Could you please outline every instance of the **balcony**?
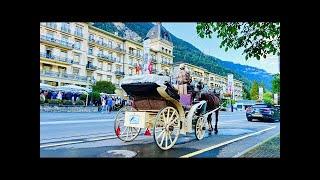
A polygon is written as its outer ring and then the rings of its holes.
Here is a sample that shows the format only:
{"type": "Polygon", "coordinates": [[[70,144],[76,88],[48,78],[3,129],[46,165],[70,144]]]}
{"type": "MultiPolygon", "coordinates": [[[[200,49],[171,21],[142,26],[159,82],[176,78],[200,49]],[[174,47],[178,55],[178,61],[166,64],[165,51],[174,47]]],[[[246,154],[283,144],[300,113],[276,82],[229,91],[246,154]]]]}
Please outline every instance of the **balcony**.
{"type": "Polygon", "coordinates": [[[72,59],[65,57],[55,56],[51,54],[48,54],[44,52],[40,52],[40,57],[45,59],[46,60],[52,61],[59,62],[63,64],[67,64],[68,65],[72,63],[72,59]]]}
{"type": "Polygon", "coordinates": [[[73,47],[75,49],[81,51],[81,46],[79,45],[74,44],[73,47]]]}
{"type": "Polygon", "coordinates": [[[45,23],[45,26],[52,29],[57,29],[57,24],[55,23],[45,23]]]}
{"type": "Polygon", "coordinates": [[[172,65],[173,63],[165,61],[162,60],[161,63],[167,65],[172,65]]]}
{"type": "Polygon", "coordinates": [[[154,58],[151,58],[151,60],[154,64],[155,63],[158,61],[154,58]]]}
{"type": "Polygon", "coordinates": [[[80,62],[78,61],[71,60],[71,63],[74,64],[78,64],[79,66],[80,62]]]}
{"type": "Polygon", "coordinates": [[[94,38],[90,37],[89,38],[89,43],[95,43],[95,42],[94,38]]]}
{"type": "Polygon", "coordinates": [[[40,41],[43,42],[50,43],[48,44],[59,46],[63,48],[71,50],[73,48],[73,44],[69,42],[60,40],[53,37],[45,36],[46,35],[41,35],[40,37],[40,41]]]}
{"type": "Polygon", "coordinates": [[[97,70],[97,66],[93,66],[95,65],[89,63],[89,64],[86,65],[86,69],[89,70],[93,70],[91,71],[97,70]]]}
{"type": "Polygon", "coordinates": [[[97,57],[100,59],[111,62],[115,62],[113,59],[113,57],[109,56],[99,53],[98,55],[97,53],[97,57]]]}
{"type": "Polygon", "coordinates": [[[114,49],[119,52],[124,53],[126,52],[125,49],[119,47],[115,47],[114,49]]]}
{"type": "Polygon", "coordinates": [[[114,72],[116,76],[124,76],[124,72],[118,70],[114,72]]]}
{"type": "Polygon", "coordinates": [[[117,63],[122,64],[121,60],[116,60],[118,59],[114,57],[113,59],[115,63],[117,63]]]}
{"type": "Polygon", "coordinates": [[[62,73],[61,72],[60,77],[66,79],[79,81],[86,82],[88,81],[88,78],[84,76],[81,76],[73,74],[62,73]]]}
{"type": "Polygon", "coordinates": [[[71,29],[67,27],[63,26],[62,25],[61,30],[63,32],[71,34],[69,33],[71,33],[71,29]]]}
{"type": "Polygon", "coordinates": [[[88,78],[84,76],[81,76],[73,74],[69,74],[60,72],[56,72],[48,70],[42,70],[41,72],[40,70],[40,75],[43,76],[57,78],[72,80],[80,81],[85,82],[89,81],[88,80],[88,78]]]}
{"type": "Polygon", "coordinates": [[[76,31],[75,30],[74,35],[79,37],[83,37],[83,33],[80,31],[76,31]]]}
{"type": "Polygon", "coordinates": [[[142,55],[135,53],[134,53],[130,51],[129,52],[128,54],[131,56],[138,58],[142,58],[142,55]]]}
{"type": "Polygon", "coordinates": [[[128,62],[128,65],[131,66],[135,66],[135,63],[131,62],[128,62]]]}
{"type": "Polygon", "coordinates": [[[142,55],[136,53],[135,56],[138,58],[142,58],[142,55]]]}

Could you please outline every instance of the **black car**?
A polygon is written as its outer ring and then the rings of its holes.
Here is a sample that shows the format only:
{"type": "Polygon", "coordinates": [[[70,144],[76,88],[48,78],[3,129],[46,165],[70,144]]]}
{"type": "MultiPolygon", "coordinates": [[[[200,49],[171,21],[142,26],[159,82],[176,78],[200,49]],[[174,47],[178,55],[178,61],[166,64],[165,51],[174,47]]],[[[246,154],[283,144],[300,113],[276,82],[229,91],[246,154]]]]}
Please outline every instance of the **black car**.
{"type": "Polygon", "coordinates": [[[257,119],[271,122],[280,121],[280,108],[272,105],[264,104],[256,104],[246,109],[246,116],[248,121],[252,121],[252,119],[257,119]]]}

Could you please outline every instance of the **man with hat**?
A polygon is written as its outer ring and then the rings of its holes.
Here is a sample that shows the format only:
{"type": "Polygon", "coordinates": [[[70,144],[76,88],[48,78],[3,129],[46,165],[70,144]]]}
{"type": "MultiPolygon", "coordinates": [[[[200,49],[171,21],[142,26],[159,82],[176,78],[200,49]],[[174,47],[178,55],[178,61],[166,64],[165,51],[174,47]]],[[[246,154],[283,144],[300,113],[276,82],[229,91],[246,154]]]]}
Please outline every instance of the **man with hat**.
{"type": "Polygon", "coordinates": [[[192,80],[191,80],[189,71],[187,69],[184,64],[180,64],[179,67],[180,71],[179,71],[177,79],[179,94],[182,95],[187,94],[187,85],[191,85],[190,84],[192,80]]]}

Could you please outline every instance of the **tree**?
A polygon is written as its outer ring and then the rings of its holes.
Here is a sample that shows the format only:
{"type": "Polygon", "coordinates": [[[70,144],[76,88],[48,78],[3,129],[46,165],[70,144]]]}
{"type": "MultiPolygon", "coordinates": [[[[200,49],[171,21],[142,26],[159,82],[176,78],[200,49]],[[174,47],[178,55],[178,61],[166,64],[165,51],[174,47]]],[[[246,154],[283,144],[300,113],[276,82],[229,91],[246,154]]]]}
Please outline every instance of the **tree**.
{"type": "Polygon", "coordinates": [[[279,95],[280,91],[280,74],[279,73],[274,75],[273,74],[272,87],[272,93],[278,93],[279,95]]]}
{"type": "Polygon", "coordinates": [[[269,104],[273,104],[273,94],[271,92],[267,92],[263,94],[263,99],[264,103],[269,104]]]}
{"type": "Polygon", "coordinates": [[[92,86],[92,89],[94,92],[103,93],[113,94],[116,88],[110,81],[97,81],[95,85],[92,86]]]}
{"type": "Polygon", "coordinates": [[[247,54],[245,56],[246,60],[249,58],[254,57],[260,60],[261,57],[266,58],[267,55],[275,54],[280,55],[280,23],[264,22],[249,22],[251,23],[243,22],[219,22],[215,23],[211,22],[212,23],[197,23],[196,29],[198,34],[201,38],[211,38],[214,31],[217,33],[217,38],[220,38],[222,41],[219,48],[225,48],[225,52],[226,51],[231,48],[235,49],[244,48],[243,54],[247,54]]]}
{"type": "Polygon", "coordinates": [[[244,87],[243,90],[243,96],[242,94],[243,99],[249,99],[247,100],[251,99],[249,90],[248,89],[244,87]]]}
{"type": "Polygon", "coordinates": [[[91,101],[93,102],[98,101],[100,98],[100,93],[99,93],[95,91],[94,90],[91,94],[90,92],[89,99],[93,100],[91,101]]]}
{"type": "Polygon", "coordinates": [[[250,92],[250,96],[252,100],[258,100],[259,96],[259,84],[255,81],[254,81],[251,88],[250,92]]]}

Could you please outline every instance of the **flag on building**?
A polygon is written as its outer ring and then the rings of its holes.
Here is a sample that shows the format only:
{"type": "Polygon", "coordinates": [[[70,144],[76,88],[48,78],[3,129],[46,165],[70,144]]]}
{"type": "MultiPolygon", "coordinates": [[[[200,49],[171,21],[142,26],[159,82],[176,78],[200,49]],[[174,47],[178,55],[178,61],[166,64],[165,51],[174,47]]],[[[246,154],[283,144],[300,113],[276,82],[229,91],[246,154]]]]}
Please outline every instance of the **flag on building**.
{"type": "Polygon", "coordinates": [[[230,97],[233,99],[234,99],[234,95],[233,90],[234,92],[234,88],[233,85],[234,87],[233,82],[233,74],[228,74],[227,79],[228,77],[227,88],[227,93],[233,96],[230,97]]]}

